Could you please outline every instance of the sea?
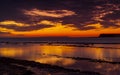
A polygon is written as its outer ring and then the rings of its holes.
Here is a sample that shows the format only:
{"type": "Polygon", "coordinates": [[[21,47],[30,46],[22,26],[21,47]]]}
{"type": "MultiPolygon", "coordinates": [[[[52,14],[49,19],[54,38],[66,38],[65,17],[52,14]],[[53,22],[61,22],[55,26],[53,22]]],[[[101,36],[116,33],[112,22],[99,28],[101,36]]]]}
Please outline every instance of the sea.
{"type": "Polygon", "coordinates": [[[77,69],[81,71],[89,71],[98,72],[102,74],[103,75],[120,75],[120,38],[116,37],[118,38],[35,38],[37,39],[33,38],[1,38],[0,41],[0,56],[4,57],[8,57],[12,58],[25,60],[38,62],[40,63],[54,65],[60,66],[66,68],[73,69],[77,69]]]}

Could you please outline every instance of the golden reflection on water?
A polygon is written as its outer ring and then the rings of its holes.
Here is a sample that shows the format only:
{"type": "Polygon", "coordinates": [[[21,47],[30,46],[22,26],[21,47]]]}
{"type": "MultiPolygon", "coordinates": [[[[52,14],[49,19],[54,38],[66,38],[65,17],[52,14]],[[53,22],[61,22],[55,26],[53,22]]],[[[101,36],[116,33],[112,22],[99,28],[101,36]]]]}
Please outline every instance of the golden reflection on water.
{"type": "Polygon", "coordinates": [[[58,58],[54,56],[51,55],[57,55],[62,56],[66,55],[66,53],[70,55],[73,55],[74,53],[74,48],[73,47],[63,46],[56,46],[44,45],[42,46],[36,47],[39,48],[41,53],[44,54],[46,55],[44,55],[40,58],[34,60],[41,63],[48,63],[54,65],[61,65],[66,66],[71,65],[75,63],[75,60],[64,58],[58,58]]]}
{"type": "Polygon", "coordinates": [[[63,56],[67,53],[67,54],[72,55],[74,54],[74,47],[64,46],[54,46],[47,45],[43,46],[40,46],[41,50],[41,52],[47,54],[51,54],[63,56]]]}
{"type": "MultiPolygon", "coordinates": [[[[91,50],[86,51],[90,53],[90,55],[93,55],[93,58],[96,59],[100,59],[108,61],[113,61],[112,58],[112,54],[114,54],[110,51],[112,50],[105,52],[106,51],[102,48],[94,48],[91,50]]],[[[119,52],[120,52],[120,51],[119,50],[119,52]]]]}
{"type": "MultiPolygon", "coordinates": [[[[0,56],[13,57],[20,57],[21,59],[25,59],[37,61],[41,62],[46,63],[48,62],[52,64],[57,63],[60,61],[64,63],[62,64],[65,64],[66,59],[64,59],[64,60],[59,58],[59,59],[56,57],[50,57],[53,55],[57,55],[62,57],[60,58],[64,58],[65,56],[72,57],[81,57],[86,58],[101,59],[108,60],[109,57],[109,61],[112,61],[113,58],[119,58],[120,56],[120,50],[118,49],[111,49],[97,48],[81,47],[68,46],[56,45],[45,45],[35,44],[31,44],[29,45],[19,45],[21,46],[17,45],[18,46],[14,45],[8,46],[7,45],[3,46],[0,46],[0,56]],[[40,55],[43,54],[47,55],[47,57],[44,57],[40,55]]],[[[73,60],[67,60],[68,61],[72,63],[73,63],[73,60]]]]}
{"type": "Polygon", "coordinates": [[[104,55],[102,54],[104,54],[102,49],[100,48],[93,48],[93,50],[88,50],[88,53],[93,54],[95,58],[99,59],[103,59],[104,57],[104,55]]]}
{"type": "Polygon", "coordinates": [[[64,58],[58,58],[54,56],[51,55],[57,55],[62,56],[66,54],[67,53],[70,55],[74,54],[74,50],[73,47],[63,46],[58,46],[42,45],[30,45],[22,46],[18,46],[12,45],[14,46],[8,46],[0,47],[0,56],[11,57],[15,58],[19,57],[21,59],[33,60],[37,62],[56,65],[61,65],[66,66],[71,65],[75,63],[75,60],[64,58]]]}
{"type": "Polygon", "coordinates": [[[21,56],[23,54],[23,50],[19,49],[17,49],[17,50],[13,48],[8,48],[10,49],[6,48],[2,48],[1,50],[0,48],[0,55],[3,56],[8,57],[12,57],[21,56]]]}
{"type": "MultiPolygon", "coordinates": [[[[89,72],[89,70],[101,72],[105,74],[106,75],[119,75],[120,69],[119,70],[120,65],[116,65],[105,63],[98,63],[85,61],[79,60],[74,60],[69,58],[65,58],[66,56],[71,57],[80,57],[87,58],[98,59],[102,59],[106,60],[113,61],[114,58],[120,58],[120,49],[114,49],[98,48],[82,47],[65,46],[59,45],[60,46],[47,45],[31,44],[29,45],[19,45],[21,46],[17,45],[18,46],[14,45],[8,46],[7,45],[3,46],[0,46],[0,56],[11,57],[16,58],[18,57],[22,59],[30,60],[42,63],[50,64],[55,65],[71,67],[77,69],[75,68],[82,70],[80,69],[84,70],[88,70],[89,72]],[[56,55],[61,56],[58,58],[57,56],[53,56],[56,55]]],[[[118,59],[116,60],[120,62],[120,60],[118,59]]]]}

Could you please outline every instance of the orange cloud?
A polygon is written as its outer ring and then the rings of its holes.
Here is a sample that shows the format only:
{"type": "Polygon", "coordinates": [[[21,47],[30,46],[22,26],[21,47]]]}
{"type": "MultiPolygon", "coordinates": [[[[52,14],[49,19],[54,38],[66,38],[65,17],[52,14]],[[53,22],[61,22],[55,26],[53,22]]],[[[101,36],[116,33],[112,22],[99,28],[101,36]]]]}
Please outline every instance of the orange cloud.
{"type": "Polygon", "coordinates": [[[120,19],[116,19],[118,20],[112,20],[108,21],[111,22],[119,26],[120,26],[120,19]]]}
{"type": "Polygon", "coordinates": [[[23,24],[25,23],[18,22],[11,20],[8,20],[0,22],[0,25],[4,25],[9,26],[7,25],[11,26],[9,25],[13,26],[17,26],[19,27],[30,26],[27,24],[23,24]]]}
{"type": "Polygon", "coordinates": [[[56,23],[51,21],[45,20],[38,22],[37,24],[49,25],[54,25],[52,26],[56,25],[56,23]]]}
{"type": "Polygon", "coordinates": [[[5,27],[0,27],[0,37],[14,37],[14,35],[12,33],[12,32],[16,32],[12,29],[4,28],[5,27]]]}
{"type": "Polygon", "coordinates": [[[2,21],[0,22],[0,27],[2,27],[2,29],[1,30],[3,30],[4,29],[5,30],[6,27],[6,30],[9,30],[10,29],[14,30],[14,31],[32,31],[32,30],[38,30],[44,28],[52,27],[52,25],[50,23],[53,23],[49,21],[45,21],[43,20],[44,21],[36,22],[36,23],[23,23],[23,22],[18,22],[13,20],[5,20],[5,21],[2,21]],[[49,24],[46,24],[46,23],[49,23],[49,24]],[[45,23],[45,24],[44,24],[45,23]]]}
{"type": "Polygon", "coordinates": [[[99,23],[95,23],[97,24],[92,24],[84,26],[85,27],[94,27],[96,29],[100,29],[104,27],[99,23]]]}
{"type": "Polygon", "coordinates": [[[118,28],[111,26],[107,28],[104,28],[103,25],[102,25],[99,23],[88,25],[85,26],[88,27],[94,27],[94,29],[85,30],[81,30],[73,26],[75,25],[71,24],[62,24],[62,22],[54,22],[46,20],[42,20],[44,21],[37,22],[40,24],[47,25],[52,25],[52,27],[40,29],[39,30],[25,31],[16,31],[12,29],[9,29],[0,27],[0,31],[3,32],[8,32],[12,34],[12,36],[16,36],[20,37],[20,35],[22,35],[21,38],[22,36],[27,37],[41,37],[56,36],[60,36],[75,37],[95,37],[100,35],[98,34],[105,33],[118,33],[120,32],[120,28],[118,28]]]}
{"type": "Polygon", "coordinates": [[[13,29],[9,29],[1,27],[0,28],[0,32],[13,32],[14,30],[13,29]]]}
{"type": "Polygon", "coordinates": [[[25,15],[34,16],[44,16],[48,17],[61,18],[67,16],[75,15],[75,12],[67,10],[41,10],[34,8],[36,9],[28,10],[23,10],[25,15]]]}
{"type": "Polygon", "coordinates": [[[73,24],[69,24],[63,25],[63,24],[58,22],[57,24],[57,22],[53,22],[45,20],[46,21],[42,21],[39,23],[43,24],[47,24],[45,25],[49,24],[54,26],[52,27],[46,28],[38,30],[31,31],[21,32],[16,32],[13,34],[25,34],[27,36],[65,36],[72,32],[73,31],[78,29],[75,27],[73,27],[73,24]]]}

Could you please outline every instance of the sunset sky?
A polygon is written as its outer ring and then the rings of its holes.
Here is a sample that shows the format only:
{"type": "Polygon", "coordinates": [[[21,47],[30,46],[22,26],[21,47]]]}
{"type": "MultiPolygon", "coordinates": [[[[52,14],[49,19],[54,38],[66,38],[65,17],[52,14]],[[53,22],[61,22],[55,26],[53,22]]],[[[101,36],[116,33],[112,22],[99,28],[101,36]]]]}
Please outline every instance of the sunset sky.
{"type": "Polygon", "coordinates": [[[57,37],[82,37],[96,37],[100,35],[98,34],[105,33],[119,33],[120,35],[120,0],[0,0],[0,37],[57,37]]]}

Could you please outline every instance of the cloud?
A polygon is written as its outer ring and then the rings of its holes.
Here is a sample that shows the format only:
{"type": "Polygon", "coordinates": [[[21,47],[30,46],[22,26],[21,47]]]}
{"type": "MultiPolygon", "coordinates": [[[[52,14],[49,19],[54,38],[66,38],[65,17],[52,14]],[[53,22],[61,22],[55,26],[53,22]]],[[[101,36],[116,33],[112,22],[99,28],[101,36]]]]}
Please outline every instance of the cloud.
{"type": "Polygon", "coordinates": [[[7,20],[5,21],[1,21],[0,23],[1,31],[13,30],[16,31],[29,31],[38,30],[44,28],[53,27],[51,25],[47,25],[43,23],[44,21],[40,23],[38,22],[37,22],[33,24],[28,24],[20,22],[18,22],[11,20],[7,20]]]}
{"type": "Polygon", "coordinates": [[[93,8],[96,10],[93,10],[93,14],[94,14],[93,18],[95,21],[99,21],[100,22],[104,21],[104,16],[105,18],[108,14],[109,15],[116,13],[113,11],[120,10],[119,5],[115,4],[114,4],[106,3],[108,4],[98,5],[93,8]]]}
{"type": "Polygon", "coordinates": [[[10,26],[14,26],[21,27],[29,26],[30,25],[26,24],[23,23],[10,20],[8,20],[0,22],[0,25],[10,26]]]}
{"type": "Polygon", "coordinates": [[[63,17],[75,15],[75,12],[68,10],[40,10],[35,8],[31,10],[23,10],[25,15],[33,16],[37,16],[35,17],[40,16],[50,17],[57,18],[62,18],[63,17]]]}
{"type": "Polygon", "coordinates": [[[94,27],[92,29],[86,30],[80,30],[73,26],[69,25],[63,25],[62,23],[58,23],[56,26],[48,28],[40,29],[41,30],[29,31],[20,32],[16,32],[13,34],[17,34],[21,35],[25,34],[26,37],[31,37],[36,36],[40,37],[44,36],[42,37],[48,36],[46,37],[51,36],[60,36],[75,37],[90,37],[99,36],[100,33],[109,33],[110,32],[115,33],[119,33],[120,32],[120,28],[118,28],[111,26],[107,28],[101,27],[104,26],[99,23],[98,23],[91,25],[87,26],[90,27],[94,27]]]}
{"type": "Polygon", "coordinates": [[[0,37],[6,37],[4,36],[8,37],[12,35],[11,33],[7,32],[0,32],[0,37]]]}
{"type": "MultiPolygon", "coordinates": [[[[30,34],[32,32],[36,31],[39,33],[33,33],[36,34],[41,34],[42,36],[43,32],[42,33],[43,29],[44,31],[48,36],[47,32],[50,35],[54,35],[51,33],[56,33],[57,36],[57,31],[59,35],[59,33],[62,35],[63,32],[59,32],[62,31],[66,32],[66,36],[67,35],[71,32],[76,32],[73,34],[77,35],[76,30],[77,32],[78,30],[79,34],[84,34],[80,32],[79,31],[89,32],[89,30],[92,34],[92,30],[95,30],[96,28],[96,32],[99,29],[107,29],[111,27],[112,30],[115,30],[115,28],[119,28],[120,26],[120,21],[119,23],[120,15],[120,0],[41,0],[43,1],[37,0],[20,0],[14,1],[10,0],[6,1],[7,0],[1,0],[0,3],[0,10],[1,8],[0,17],[0,27],[2,27],[2,32],[3,30],[6,31],[13,30],[17,32],[23,33],[26,32],[30,34]],[[45,31],[46,30],[50,31],[49,32],[45,31]],[[56,31],[56,32],[53,32],[53,30],[56,31]],[[3,29],[6,28],[7,30],[3,29]],[[68,32],[65,31],[67,31],[68,29],[68,32]],[[56,30],[60,30],[58,31],[56,30]],[[38,32],[39,31],[41,32],[38,32]]],[[[97,33],[94,32],[96,35],[97,33]]],[[[109,31],[111,31],[110,29],[109,31]]],[[[65,36],[65,33],[64,34],[65,36]]]]}
{"type": "Polygon", "coordinates": [[[4,27],[0,27],[0,32],[4,33],[13,32],[15,30],[11,29],[8,29],[4,27]]]}
{"type": "Polygon", "coordinates": [[[99,29],[104,28],[102,27],[104,26],[99,23],[95,24],[92,24],[84,26],[85,27],[91,27],[95,29],[99,29]]]}
{"type": "Polygon", "coordinates": [[[106,15],[111,14],[114,12],[112,11],[108,11],[102,10],[104,11],[95,11],[96,14],[94,15],[93,20],[101,22],[105,20],[101,19],[104,18],[106,15]]]}
{"type": "Polygon", "coordinates": [[[90,0],[92,1],[86,0],[76,0],[78,1],[72,0],[54,0],[50,1],[44,0],[45,1],[33,0],[28,1],[26,0],[18,0],[17,2],[15,1],[9,0],[8,2],[6,1],[1,1],[0,4],[1,4],[0,7],[1,10],[4,10],[0,12],[0,17],[1,15],[0,21],[9,20],[16,20],[18,22],[22,22],[26,24],[33,24],[40,21],[45,20],[53,21],[56,22],[61,21],[65,24],[74,24],[77,28],[85,30],[89,30],[91,28],[84,28],[85,25],[97,23],[99,22],[99,23],[103,24],[104,27],[108,27],[116,24],[110,23],[109,24],[109,20],[115,20],[117,17],[117,20],[120,16],[119,17],[120,9],[120,4],[119,6],[120,1],[116,0],[90,0]],[[9,3],[9,6],[6,4],[9,3]],[[9,12],[10,14],[6,13],[9,12]]]}
{"type": "MultiPolygon", "coordinates": [[[[62,29],[67,28],[71,28],[71,31],[73,29],[77,29],[74,24],[63,24],[62,21],[58,22],[55,22],[47,20],[43,20],[43,21],[37,23],[39,24],[49,25],[53,26],[45,29],[47,29],[51,28],[49,29],[58,27],[59,28],[64,28],[62,29]]],[[[57,30],[58,29],[56,29],[56,30],[57,30]]]]}
{"type": "Polygon", "coordinates": [[[0,37],[7,37],[12,36],[12,32],[14,32],[14,30],[5,28],[4,27],[0,27],[0,37]]]}
{"type": "Polygon", "coordinates": [[[12,34],[8,32],[1,32],[0,30],[0,35],[5,35],[3,34],[7,35],[5,34],[12,34]]]}
{"type": "Polygon", "coordinates": [[[109,22],[113,23],[119,26],[120,26],[120,19],[115,19],[117,20],[109,20],[109,22]]]}
{"type": "Polygon", "coordinates": [[[49,25],[53,25],[54,27],[55,23],[55,22],[50,21],[46,20],[43,20],[37,23],[38,24],[49,25]]]}

